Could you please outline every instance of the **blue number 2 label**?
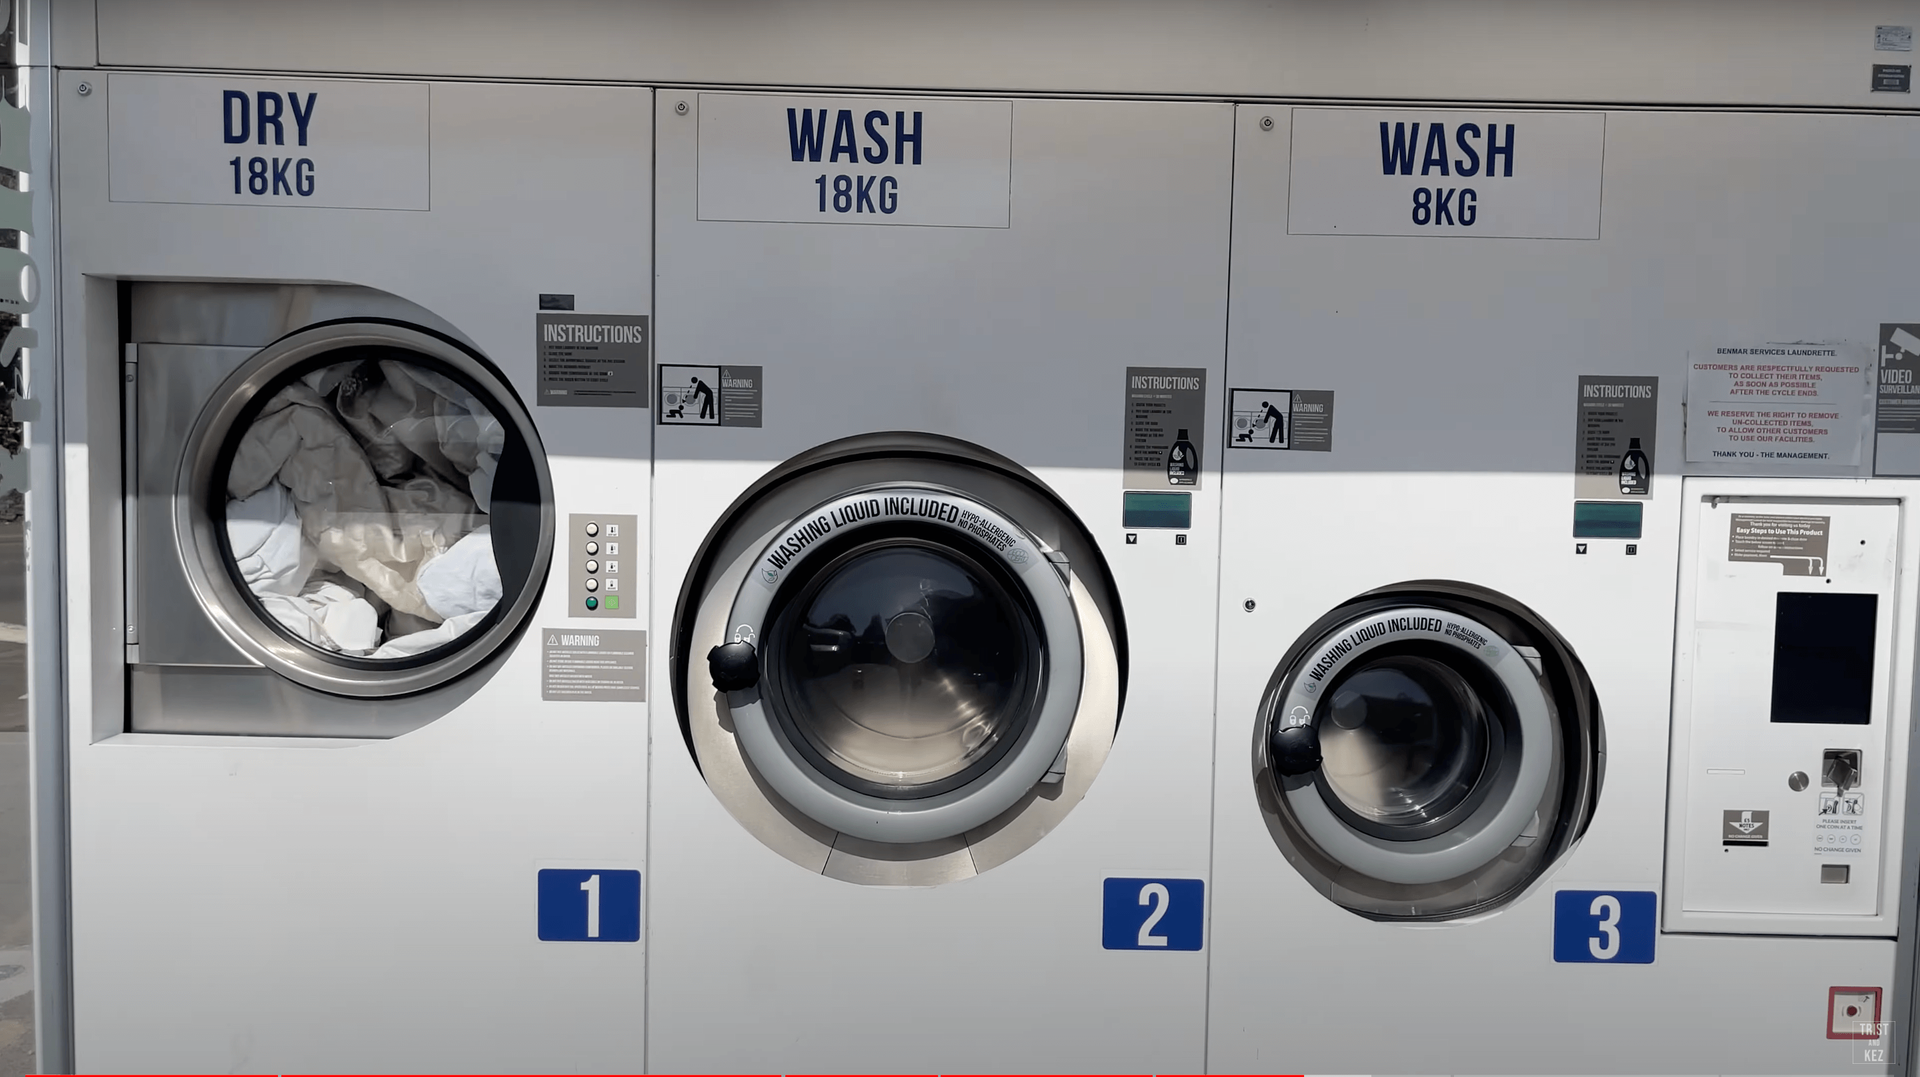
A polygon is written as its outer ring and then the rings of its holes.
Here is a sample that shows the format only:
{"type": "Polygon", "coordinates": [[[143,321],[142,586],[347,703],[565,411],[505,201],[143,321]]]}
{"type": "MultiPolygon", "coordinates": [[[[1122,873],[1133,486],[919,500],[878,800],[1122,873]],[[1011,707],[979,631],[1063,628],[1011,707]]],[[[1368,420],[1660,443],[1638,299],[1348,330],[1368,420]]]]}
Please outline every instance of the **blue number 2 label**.
{"type": "Polygon", "coordinates": [[[537,916],[538,938],[543,941],[636,942],[640,936],[641,873],[631,870],[541,869],[537,872],[537,916]]]}
{"type": "Polygon", "coordinates": [[[1655,893],[1646,891],[1560,891],[1555,894],[1553,956],[1557,963],[1584,963],[1641,964],[1653,962],[1657,930],[1655,893]]]}
{"type": "Polygon", "coordinates": [[[1102,933],[1104,949],[1200,951],[1204,932],[1204,882],[1194,879],[1109,878],[1104,880],[1102,933]]]}

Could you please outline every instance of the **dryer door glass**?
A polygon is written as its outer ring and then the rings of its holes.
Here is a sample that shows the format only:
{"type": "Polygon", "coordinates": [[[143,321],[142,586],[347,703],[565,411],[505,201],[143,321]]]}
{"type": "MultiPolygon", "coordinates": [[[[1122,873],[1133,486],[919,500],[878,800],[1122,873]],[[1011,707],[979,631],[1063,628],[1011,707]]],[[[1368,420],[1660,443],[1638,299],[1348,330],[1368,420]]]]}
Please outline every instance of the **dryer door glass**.
{"type": "Polygon", "coordinates": [[[1492,730],[1479,694],[1451,665],[1424,656],[1397,653],[1362,665],[1337,684],[1321,704],[1320,741],[1324,759],[1320,773],[1338,805],[1364,821],[1395,830],[1424,829],[1452,812],[1470,797],[1486,770],[1492,730]]]}
{"type": "Polygon", "coordinates": [[[891,537],[863,544],[834,558],[795,595],[775,621],[777,713],[789,739],[823,773],[854,790],[885,797],[926,797],[957,787],[986,772],[1017,742],[1035,709],[1041,658],[1038,637],[1018,584],[990,558],[975,557],[955,545],[891,537]]]}
{"type": "Polygon", "coordinates": [[[401,348],[355,347],[334,351],[286,373],[259,393],[260,407],[243,416],[226,438],[219,471],[224,515],[223,545],[230,570],[266,622],[289,638],[328,655],[404,664],[452,648],[487,625],[507,589],[495,547],[494,486],[511,433],[476,389],[446,366],[401,348]]]}

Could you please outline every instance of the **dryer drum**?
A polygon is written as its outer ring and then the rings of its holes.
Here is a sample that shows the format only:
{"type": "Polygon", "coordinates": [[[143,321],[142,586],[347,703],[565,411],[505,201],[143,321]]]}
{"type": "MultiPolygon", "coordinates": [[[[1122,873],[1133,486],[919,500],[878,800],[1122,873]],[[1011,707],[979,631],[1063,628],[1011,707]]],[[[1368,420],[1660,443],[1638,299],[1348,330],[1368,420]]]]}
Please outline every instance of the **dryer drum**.
{"type": "Polygon", "coordinates": [[[1283,658],[1262,698],[1253,762],[1269,829],[1293,865],[1329,898],[1361,915],[1379,919],[1450,919],[1498,908],[1517,897],[1568,850],[1584,830],[1597,795],[1602,747],[1599,708],[1586,673],[1568,645],[1532,611],[1496,593],[1465,584],[1430,581],[1379,589],[1343,605],[1313,625],[1283,658]]]}
{"type": "Polygon", "coordinates": [[[260,663],[305,686],[350,696],[399,696],[445,684],[481,663],[518,632],[539,593],[554,539],[551,483],[529,419],[508,385],[476,354],[436,333],[380,321],[360,320],[310,326],[269,345],[232,374],[196,425],[182,460],[177,508],[190,581],[224,633],[260,663]]]}
{"type": "Polygon", "coordinates": [[[1075,804],[1103,761],[1117,723],[1125,670],[1124,631],[1109,575],[1094,542],[1062,500],[1019,465],[975,445],[930,435],[899,433],[845,438],[787,461],[741,497],[710,532],[690,573],[674,620],[673,687],[694,759],[716,795],[762,842],[809,868],[861,882],[931,883],[982,871],[1030,846],[1075,804]]]}

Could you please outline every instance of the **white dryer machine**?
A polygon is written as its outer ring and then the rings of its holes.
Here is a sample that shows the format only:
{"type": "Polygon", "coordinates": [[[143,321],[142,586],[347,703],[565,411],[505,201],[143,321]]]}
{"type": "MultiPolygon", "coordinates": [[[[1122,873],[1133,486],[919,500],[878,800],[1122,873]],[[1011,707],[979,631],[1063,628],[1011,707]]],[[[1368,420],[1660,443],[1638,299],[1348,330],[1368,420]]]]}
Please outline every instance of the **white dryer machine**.
{"type": "Polygon", "coordinates": [[[648,93],[629,89],[89,73],[64,77],[60,118],[70,715],[73,1005],[77,1067],[98,1070],[636,1069],[643,1063],[641,909],[646,773],[643,646],[649,441],[632,435],[646,385],[648,93]],[[551,324],[636,338],[556,358],[551,324]],[[538,180],[499,165],[503,156],[542,162],[538,180]],[[604,672],[581,678],[587,650],[604,672]]]}
{"type": "MultiPolygon", "coordinates": [[[[1689,355],[1718,343],[1867,340],[1906,297],[1893,282],[1915,228],[1857,229],[1848,209],[1897,199],[1891,174],[1836,173],[1817,163],[1911,142],[1911,120],[1894,117],[1248,106],[1238,107],[1223,517],[1213,918],[1209,997],[1209,1069],[1389,1072],[1846,1072],[1898,1053],[1855,1037],[1860,1014],[1897,1012],[1902,800],[1910,663],[1886,639],[1912,637],[1911,534],[1897,528],[1905,485],[1822,464],[1761,486],[1692,478],[1682,423],[1689,355]],[[1833,570],[1818,580],[1728,561],[1732,513],[1814,514],[1833,523],[1833,570]],[[1868,785],[1866,840],[1851,866],[1814,847],[1823,754],[1848,762],[1837,782],[1868,785]],[[1767,688],[1798,668],[1846,678],[1849,718],[1768,717],[1767,688]],[[1729,197],[1726,179],[1759,143],[1797,148],[1729,197]],[[1778,827],[1772,846],[1742,830],[1742,812],[1778,827]],[[1676,653],[1705,684],[1697,693],[1676,679],[1676,653]],[[1689,703],[1693,732],[1675,725],[1676,699],[1689,703]],[[1807,246],[1853,268],[1837,276],[1807,246]]],[[[1871,381],[1857,364],[1837,370],[1863,396],[1871,381]]]]}
{"type": "Polygon", "coordinates": [[[1217,431],[1219,336],[1224,324],[1230,112],[1213,104],[668,93],[657,102],[661,410],[656,431],[654,578],[679,584],[679,600],[655,602],[656,674],[675,706],[656,708],[650,824],[649,1066],[656,1071],[1041,1071],[1117,1067],[1197,1071],[1203,1066],[1204,934],[1216,478],[1205,449],[1217,431]]]}

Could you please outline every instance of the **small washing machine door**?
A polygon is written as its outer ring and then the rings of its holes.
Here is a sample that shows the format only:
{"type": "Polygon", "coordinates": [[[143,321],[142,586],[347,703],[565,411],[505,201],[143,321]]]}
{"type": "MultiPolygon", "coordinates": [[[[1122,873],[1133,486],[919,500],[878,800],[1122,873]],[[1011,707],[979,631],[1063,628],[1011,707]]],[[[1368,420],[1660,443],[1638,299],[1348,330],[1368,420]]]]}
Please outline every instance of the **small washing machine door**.
{"type": "Polygon", "coordinates": [[[930,884],[983,871],[1036,842],[1081,796],[1111,744],[1124,686],[1124,631],[1106,567],[1087,532],[1054,494],[1012,461],[954,439],[903,433],[844,438],[787,462],[737,501],[703,544],[676,615],[674,688],[695,760],[717,796],[752,833],[793,861],[849,881],[930,884]]]}
{"type": "Polygon", "coordinates": [[[245,657],[305,687],[348,697],[397,697],[432,689],[474,669],[519,632],[540,593],[555,536],[551,480],[531,420],[509,385],[486,361],[456,341],[415,327],[370,320],[322,323],[287,335],[242,362],[211,397],[185,441],[174,500],[174,536],[184,574],[208,617],[245,657]]]}
{"type": "Polygon", "coordinates": [[[1263,771],[1278,832],[1297,866],[1330,897],[1367,916],[1404,919],[1453,918],[1499,906],[1519,893],[1578,838],[1592,809],[1599,765],[1598,711],[1583,670],[1563,641],[1522,606],[1464,585],[1427,584],[1388,589],[1341,607],[1310,629],[1281,665],[1263,703],[1256,768],[1263,771]]]}

